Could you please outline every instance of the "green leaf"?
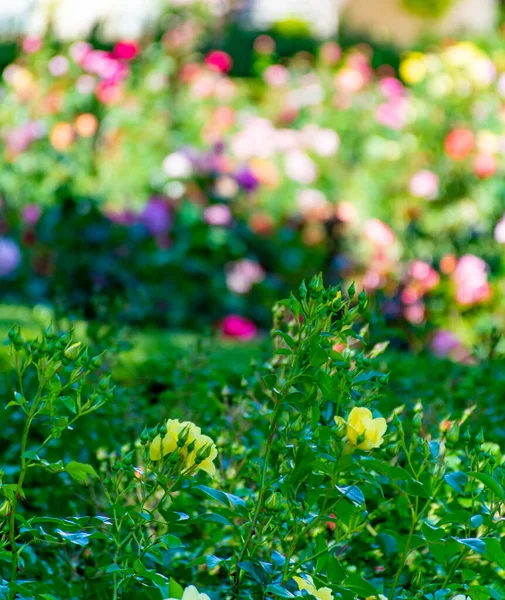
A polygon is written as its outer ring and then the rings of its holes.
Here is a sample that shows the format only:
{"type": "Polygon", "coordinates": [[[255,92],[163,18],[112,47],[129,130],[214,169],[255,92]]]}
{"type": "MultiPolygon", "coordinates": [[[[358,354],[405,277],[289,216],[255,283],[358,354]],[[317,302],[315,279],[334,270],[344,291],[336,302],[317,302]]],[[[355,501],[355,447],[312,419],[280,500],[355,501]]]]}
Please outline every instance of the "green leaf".
{"type": "Polygon", "coordinates": [[[170,578],[169,582],[168,591],[170,597],[178,599],[182,598],[184,591],[181,585],[176,582],[173,578],[170,578]]]}
{"type": "Polygon", "coordinates": [[[240,507],[245,508],[246,504],[243,499],[235,495],[202,485],[198,485],[193,488],[198,489],[211,497],[221,504],[227,507],[230,507],[230,505],[234,508],[240,507]]]}
{"type": "Polygon", "coordinates": [[[82,547],[86,546],[89,542],[90,533],[80,532],[65,532],[59,529],[56,529],[55,532],[65,539],[74,544],[82,547]]]}
{"type": "Polygon", "coordinates": [[[267,586],[266,591],[275,595],[282,598],[294,598],[294,595],[286,589],[279,584],[275,583],[277,584],[271,584],[267,586]]]}
{"type": "Polygon", "coordinates": [[[457,542],[469,548],[475,552],[485,555],[486,553],[486,543],[482,539],[476,538],[455,538],[457,542]]]}
{"type": "Polygon", "coordinates": [[[488,488],[497,496],[502,500],[505,500],[505,495],[504,491],[502,487],[494,478],[489,475],[483,473],[477,472],[469,472],[468,475],[476,479],[482,483],[488,488]]]}
{"type": "Polygon", "coordinates": [[[505,569],[505,554],[498,539],[494,538],[485,539],[486,551],[486,556],[492,561],[497,564],[500,568],[505,569]]]}
{"type": "Polygon", "coordinates": [[[365,502],[365,498],[363,494],[359,488],[355,484],[350,486],[335,486],[338,491],[347,499],[353,504],[358,507],[363,506],[365,502]]]}
{"type": "Polygon", "coordinates": [[[65,469],[74,480],[83,482],[87,484],[90,477],[94,478],[98,478],[98,475],[92,466],[88,464],[72,461],[66,465],[65,469]]]}
{"type": "Polygon", "coordinates": [[[447,484],[458,493],[464,493],[464,488],[468,481],[468,477],[466,473],[459,471],[449,473],[444,476],[444,479],[447,484]]]}

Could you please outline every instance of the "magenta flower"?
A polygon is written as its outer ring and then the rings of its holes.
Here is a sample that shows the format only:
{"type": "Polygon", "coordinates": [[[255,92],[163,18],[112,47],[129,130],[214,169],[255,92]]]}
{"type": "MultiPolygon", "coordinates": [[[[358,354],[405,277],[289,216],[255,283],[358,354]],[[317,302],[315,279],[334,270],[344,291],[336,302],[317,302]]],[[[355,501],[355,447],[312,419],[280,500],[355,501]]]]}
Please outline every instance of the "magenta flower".
{"type": "Polygon", "coordinates": [[[124,60],[131,60],[137,55],[139,51],[139,45],[134,41],[123,40],[116,43],[114,47],[113,52],[114,57],[124,60]]]}
{"type": "Polygon", "coordinates": [[[232,314],[227,316],[222,320],[220,325],[222,334],[226,337],[228,337],[245,341],[253,339],[257,334],[257,327],[252,321],[239,315],[232,314]]]}
{"type": "Polygon", "coordinates": [[[222,73],[226,73],[230,71],[232,67],[233,63],[231,56],[227,53],[223,51],[217,50],[213,50],[206,55],[205,59],[205,63],[213,70],[218,71],[222,73]]]}
{"type": "Polygon", "coordinates": [[[445,357],[451,355],[453,352],[461,347],[461,343],[457,337],[451,332],[447,330],[438,330],[432,340],[431,347],[434,354],[440,357],[445,357]]]}

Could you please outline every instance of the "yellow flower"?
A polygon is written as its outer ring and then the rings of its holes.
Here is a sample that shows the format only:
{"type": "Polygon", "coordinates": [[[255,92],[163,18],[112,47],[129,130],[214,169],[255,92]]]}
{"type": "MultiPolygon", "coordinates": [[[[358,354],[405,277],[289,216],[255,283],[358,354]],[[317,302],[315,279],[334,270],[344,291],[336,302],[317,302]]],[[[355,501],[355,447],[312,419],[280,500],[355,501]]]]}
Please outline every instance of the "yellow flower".
{"type": "Polygon", "coordinates": [[[334,597],[330,589],[326,587],[324,587],[317,589],[314,584],[312,579],[310,576],[306,576],[303,578],[295,576],[294,579],[296,582],[300,591],[306,590],[308,592],[317,599],[322,600],[334,600],[334,597]]]}
{"type": "Polygon", "coordinates": [[[178,450],[184,462],[184,469],[189,470],[196,465],[197,469],[202,470],[213,476],[216,470],[215,466],[213,462],[217,455],[217,449],[213,440],[209,437],[201,433],[201,429],[191,422],[180,422],[176,419],[169,419],[166,423],[167,432],[163,439],[159,434],[155,437],[150,446],[150,456],[151,460],[156,461],[161,460],[163,456],[169,454],[178,450]],[[178,444],[179,436],[184,442],[184,446],[180,447],[178,444]]]}
{"type": "Polygon", "coordinates": [[[349,443],[363,450],[369,450],[380,447],[383,442],[383,437],[387,429],[386,419],[382,418],[373,418],[371,411],[363,407],[356,407],[351,410],[348,418],[347,435],[347,439],[349,443]]]}
{"type": "Polygon", "coordinates": [[[375,595],[367,597],[366,600],[388,600],[388,598],[382,594],[377,594],[379,595],[375,595]]]}
{"type": "Polygon", "coordinates": [[[428,62],[426,57],[423,53],[417,52],[412,52],[407,54],[406,58],[401,62],[399,70],[402,79],[409,84],[414,84],[418,83],[424,79],[428,70],[428,62]]]}
{"type": "MultiPolygon", "coordinates": [[[[210,600],[209,596],[204,593],[199,593],[195,586],[191,585],[185,589],[181,600],[210,600]]],[[[177,599],[169,598],[166,600],[175,600],[177,599]]]]}

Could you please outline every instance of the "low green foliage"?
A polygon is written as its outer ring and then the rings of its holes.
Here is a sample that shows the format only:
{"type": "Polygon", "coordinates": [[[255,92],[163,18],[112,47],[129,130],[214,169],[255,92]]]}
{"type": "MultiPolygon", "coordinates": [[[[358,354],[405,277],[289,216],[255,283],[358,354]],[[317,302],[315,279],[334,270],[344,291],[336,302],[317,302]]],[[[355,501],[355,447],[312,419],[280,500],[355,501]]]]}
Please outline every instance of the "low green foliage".
{"type": "Polygon", "coordinates": [[[9,332],[9,367],[0,377],[6,408],[3,432],[0,513],[0,598],[67,598],[245,600],[305,597],[323,600],[406,599],[446,600],[502,598],[505,593],[505,539],[503,532],[505,473],[499,443],[503,436],[501,407],[502,363],[496,353],[481,356],[479,363],[464,365],[388,350],[385,340],[370,342],[370,312],[366,295],[324,286],[316,276],[295,295],[275,306],[271,344],[232,346],[212,338],[123,333],[129,344],[116,343],[119,332],[78,326],[81,342],[73,331],[57,332],[56,325],[28,342],[16,326],[9,332]]]}

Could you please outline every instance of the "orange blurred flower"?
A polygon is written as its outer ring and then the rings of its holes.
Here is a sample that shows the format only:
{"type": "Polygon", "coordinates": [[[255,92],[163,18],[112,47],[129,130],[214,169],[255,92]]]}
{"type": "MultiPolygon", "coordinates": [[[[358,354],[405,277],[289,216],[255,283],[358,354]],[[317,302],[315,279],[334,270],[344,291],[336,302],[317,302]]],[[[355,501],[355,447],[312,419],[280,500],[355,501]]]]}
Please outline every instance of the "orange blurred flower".
{"type": "Polygon", "coordinates": [[[66,122],[60,122],[53,127],[51,131],[49,136],[50,142],[55,149],[61,152],[67,150],[71,145],[74,139],[74,132],[73,128],[71,124],[66,122]]]}
{"type": "Polygon", "coordinates": [[[98,128],[98,120],[93,114],[89,113],[83,113],[78,116],[75,120],[74,125],[77,132],[79,136],[84,137],[92,137],[96,132],[98,128]]]}

